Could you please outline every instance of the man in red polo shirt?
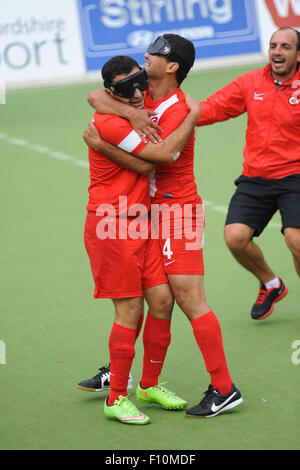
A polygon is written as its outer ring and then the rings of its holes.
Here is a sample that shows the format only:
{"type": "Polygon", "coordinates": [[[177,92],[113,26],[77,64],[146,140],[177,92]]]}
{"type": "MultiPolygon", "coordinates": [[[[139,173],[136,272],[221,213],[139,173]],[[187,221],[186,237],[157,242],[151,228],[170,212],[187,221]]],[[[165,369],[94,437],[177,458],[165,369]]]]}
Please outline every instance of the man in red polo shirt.
{"type": "Polygon", "coordinates": [[[233,118],[247,112],[248,122],[242,175],[235,181],[237,189],[231,200],[225,225],[225,241],[237,261],[260,281],[259,295],[251,310],[252,319],[264,319],[273,312],[274,304],[286,296],[288,289],[267,263],[261,250],[252,238],[261,234],[278,209],[282,219],[282,230],[286,243],[292,254],[296,270],[300,277],[300,68],[300,33],[292,28],[280,28],[271,36],[269,50],[269,63],[265,68],[251,71],[239,77],[200,103],[201,113],[197,126],[207,125],[233,118]]]}

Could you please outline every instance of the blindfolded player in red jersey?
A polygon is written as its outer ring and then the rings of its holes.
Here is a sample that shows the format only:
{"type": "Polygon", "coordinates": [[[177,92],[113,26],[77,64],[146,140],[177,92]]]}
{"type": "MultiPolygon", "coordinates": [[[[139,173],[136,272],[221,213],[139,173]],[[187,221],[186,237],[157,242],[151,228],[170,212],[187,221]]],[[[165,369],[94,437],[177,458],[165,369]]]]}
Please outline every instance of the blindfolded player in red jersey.
{"type": "MultiPolygon", "coordinates": [[[[202,212],[196,212],[202,205],[202,201],[197,192],[193,168],[194,164],[194,132],[177,159],[171,164],[165,164],[157,147],[152,156],[158,164],[153,173],[150,181],[152,205],[163,206],[162,216],[158,221],[160,245],[164,260],[165,271],[176,302],[189,319],[195,339],[204,359],[206,368],[210,375],[211,382],[205,396],[199,404],[186,411],[186,415],[192,417],[215,416],[242,403],[240,391],[233,383],[228,369],[223,346],[221,328],[216,316],[207,303],[203,282],[204,278],[203,249],[202,242],[204,221],[202,212]],[[186,208],[190,209],[189,217],[183,218],[185,227],[178,225],[179,214],[170,210],[176,206],[183,214],[186,208]],[[163,220],[168,219],[171,229],[169,235],[165,236],[162,229],[163,220]]],[[[195,57],[195,49],[191,42],[177,35],[165,34],[151,44],[145,54],[145,68],[149,81],[149,86],[145,94],[145,109],[143,116],[151,114],[155,121],[152,125],[160,128],[159,136],[163,140],[178,127],[188,112],[180,85],[193,65],[195,57]]],[[[114,113],[132,121],[132,116],[137,116],[136,110],[122,103],[116,103],[102,90],[96,90],[89,95],[89,101],[99,113],[114,113]]],[[[132,161],[133,155],[122,153],[120,149],[108,145],[89,129],[85,134],[86,141],[112,159],[132,161]]],[[[141,134],[135,134],[141,146],[152,137],[151,127],[145,132],[146,138],[141,134]]],[[[143,389],[139,385],[136,398],[140,399],[143,389]]]]}
{"type": "MultiPolygon", "coordinates": [[[[166,139],[157,145],[150,143],[141,145],[134,135],[130,122],[112,114],[101,114],[95,113],[93,121],[102,138],[122,148],[129,148],[138,158],[133,172],[130,163],[125,168],[108,159],[104,154],[89,147],[90,183],[84,237],[95,285],[94,298],[112,298],[115,310],[115,318],[109,339],[110,369],[104,369],[96,376],[79,384],[78,388],[91,391],[110,389],[109,396],[104,405],[104,413],[107,418],[118,420],[127,424],[143,425],[150,422],[150,418],[139,411],[132,402],[128,400],[127,391],[131,366],[135,355],[135,343],[141,329],[143,318],[143,301],[145,297],[149,307],[149,311],[144,329],[144,364],[141,382],[143,389],[139,394],[139,401],[147,401],[157,403],[167,409],[180,409],[186,406],[187,402],[157,383],[170,342],[170,321],[173,305],[173,299],[164,270],[158,239],[150,237],[148,221],[148,213],[150,209],[149,172],[155,167],[155,163],[148,163],[142,159],[153,155],[155,147],[166,162],[173,161],[174,156],[183,149],[193,130],[199,116],[199,105],[187,98],[190,109],[181,125],[166,139]],[[144,210],[144,220],[138,219],[142,228],[137,234],[133,214],[136,209],[144,210]],[[107,388],[106,379],[111,387],[107,388]]],[[[118,56],[107,62],[101,71],[107,91],[116,102],[128,104],[133,107],[144,107],[144,92],[147,86],[147,75],[134,60],[126,56],[118,56]]]]}

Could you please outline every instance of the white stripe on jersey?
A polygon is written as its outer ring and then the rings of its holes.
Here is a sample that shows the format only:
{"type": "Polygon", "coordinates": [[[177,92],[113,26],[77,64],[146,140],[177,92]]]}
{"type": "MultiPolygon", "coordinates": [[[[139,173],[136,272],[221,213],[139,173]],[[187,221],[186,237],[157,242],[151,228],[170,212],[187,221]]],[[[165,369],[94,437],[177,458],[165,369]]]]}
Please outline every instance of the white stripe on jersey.
{"type": "Polygon", "coordinates": [[[132,153],[133,151],[142,141],[138,134],[134,131],[135,130],[131,131],[129,135],[121,141],[118,145],[118,147],[125,151],[129,153],[132,153]]]}
{"type": "MultiPolygon", "coordinates": [[[[179,100],[177,94],[174,94],[167,100],[161,103],[154,111],[157,118],[156,122],[158,123],[161,117],[166,110],[174,104],[178,102],[179,100]]],[[[155,168],[150,174],[150,196],[153,197],[157,191],[155,173],[155,168]]],[[[180,153],[178,152],[174,158],[175,161],[179,157],[180,153]]]]}
{"type": "Polygon", "coordinates": [[[177,94],[174,94],[167,100],[163,102],[154,110],[155,114],[157,117],[158,121],[159,121],[162,115],[168,108],[174,104],[179,101],[177,94]]]}

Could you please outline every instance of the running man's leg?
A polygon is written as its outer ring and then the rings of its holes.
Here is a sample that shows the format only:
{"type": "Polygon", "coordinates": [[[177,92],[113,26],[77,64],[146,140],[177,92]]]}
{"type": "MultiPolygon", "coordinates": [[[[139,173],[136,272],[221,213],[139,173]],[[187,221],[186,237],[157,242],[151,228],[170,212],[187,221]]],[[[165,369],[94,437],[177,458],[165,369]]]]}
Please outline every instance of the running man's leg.
{"type": "Polygon", "coordinates": [[[275,276],[275,274],[266,262],[262,251],[257,244],[254,243],[252,239],[255,230],[244,224],[238,223],[234,223],[225,226],[224,233],[225,241],[228,247],[235,258],[242,266],[253,274],[260,282],[264,284],[272,280],[275,276]]]}
{"type": "Polygon", "coordinates": [[[211,384],[214,389],[218,389],[221,394],[226,394],[230,392],[232,385],[232,381],[228,369],[223,346],[222,334],[219,322],[216,316],[207,303],[202,275],[168,275],[169,281],[174,296],[178,305],[186,315],[190,321],[196,341],[200,349],[204,359],[207,370],[211,377],[211,384]]]}

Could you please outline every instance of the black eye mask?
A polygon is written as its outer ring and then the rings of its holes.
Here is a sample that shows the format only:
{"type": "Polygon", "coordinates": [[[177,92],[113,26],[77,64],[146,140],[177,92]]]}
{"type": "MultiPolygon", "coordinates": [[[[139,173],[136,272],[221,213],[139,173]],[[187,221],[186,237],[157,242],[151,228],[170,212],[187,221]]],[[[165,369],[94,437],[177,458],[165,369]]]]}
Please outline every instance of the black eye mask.
{"type": "Polygon", "coordinates": [[[112,83],[105,86],[111,90],[114,95],[129,99],[133,97],[137,88],[142,92],[146,90],[148,85],[148,78],[145,70],[143,68],[136,73],[116,82],[112,82],[112,83]]]}
{"type": "Polygon", "coordinates": [[[157,55],[165,57],[171,61],[177,62],[180,65],[182,73],[186,76],[190,69],[190,67],[185,64],[184,60],[175,53],[166,39],[162,36],[158,36],[156,40],[148,46],[147,52],[151,55],[157,55]]]}

